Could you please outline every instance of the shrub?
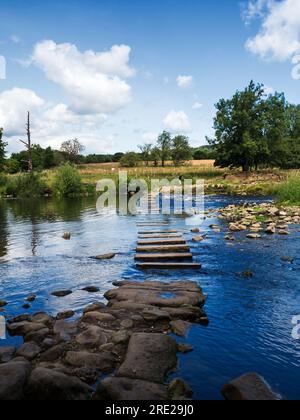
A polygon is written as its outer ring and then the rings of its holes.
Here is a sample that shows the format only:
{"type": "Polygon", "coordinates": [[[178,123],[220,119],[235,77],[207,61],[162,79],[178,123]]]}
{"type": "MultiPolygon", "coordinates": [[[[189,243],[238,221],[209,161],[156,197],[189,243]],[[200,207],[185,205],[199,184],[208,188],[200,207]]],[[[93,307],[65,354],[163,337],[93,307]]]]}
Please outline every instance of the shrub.
{"type": "Polygon", "coordinates": [[[43,195],[45,189],[45,185],[41,178],[39,174],[21,174],[14,177],[8,177],[7,180],[5,190],[6,195],[12,195],[16,197],[25,198],[30,198],[39,196],[43,195]]]}
{"type": "Polygon", "coordinates": [[[54,179],[53,186],[55,193],[62,196],[75,196],[80,194],[82,190],[82,182],[81,177],[79,173],[75,167],[70,165],[71,164],[67,164],[60,167],[57,171],[54,179]]]}
{"type": "Polygon", "coordinates": [[[300,176],[298,173],[297,175],[291,176],[287,181],[280,185],[277,189],[276,195],[280,202],[282,202],[295,205],[300,205],[300,176]]]}

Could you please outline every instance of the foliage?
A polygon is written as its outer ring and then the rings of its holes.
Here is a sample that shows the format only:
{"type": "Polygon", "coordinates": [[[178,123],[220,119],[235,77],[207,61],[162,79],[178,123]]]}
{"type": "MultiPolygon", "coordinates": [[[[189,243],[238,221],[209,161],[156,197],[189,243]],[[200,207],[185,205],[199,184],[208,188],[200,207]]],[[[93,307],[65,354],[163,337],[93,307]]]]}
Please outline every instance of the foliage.
{"type": "Polygon", "coordinates": [[[137,153],[133,152],[129,152],[125,154],[120,161],[120,165],[125,168],[139,167],[137,166],[139,166],[141,162],[141,158],[140,157],[137,153]]]}
{"type": "Polygon", "coordinates": [[[294,205],[300,205],[300,175],[299,173],[297,174],[289,177],[287,181],[278,186],[277,190],[276,195],[280,202],[282,202],[294,205]]]}
{"type": "Polygon", "coordinates": [[[221,99],[216,106],[217,112],[214,122],[215,134],[215,139],[209,142],[216,149],[216,166],[235,168],[242,167],[245,172],[262,167],[276,167],[285,168],[300,167],[300,107],[288,104],[283,94],[277,93],[273,95],[266,96],[263,85],[256,84],[252,81],[244,91],[239,91],[229,100],[221,99]]]}
{"type": "Polygon", "coordinates": [[[146,162],[147,166],[149,166],[149,162],[151,161],[152,150],[153,146],[152,144],[146,144],[138,146],[141,152],[141,157],[144,162],[146,162]]]}
{"type": "Polygon", "coordinates": [[[189,141],[188,137],[180,135],[178,135],[173,139],[172,144],[172,148],[171,152],[172,158],[173,161],[175,166],[179,166],[183,165],[186,161],[190,160],[192,156],[192,152],[190,147],[189,145],[189,141]]]}
{"type": "Polygon", "coordinates": [[[44,182],[39,174],[31,173],[22,174],[12,177],[8,177],[6,185],[5,190],[6,195],[11,195],[15,197],[26,198],[30,198],[35,197],[42,196],[44,192],[46,187],[44,182]]]}
{"type": "Polygon", "coordinates": [[[81,177],[77,169],[73,166],[69,164],[65,164],[57,169],[54,179],[53,184],[53,188],[55,193],[61,196],[75,196],[80,194],[82,190],[82,182],[81,177]]]}
{"type": "Polygon", "coordinates": [[[162,165],[164,168],[165,164],[166,160],[167,160],[170,158],[171,152],[172,138],[170,133],[166,131],[162,131],[164,132],[158,137],[157,146],[160,148],[162,165]]]}
{"type": "Polygon", "coordinates": [[[81,144],[77,138],[75,139],[66,141],[62,143],[61,148],[61,152],[64,153],[69,162],[75,163],[78,162],[78,159],[80,155],[85,149],[85,147],[81,144]]]}
{"type": "Polygon", "coordinates": [[[2,170],[5,162],[5,150],[7,145],[8,144],[3,141],[3,128],[0,128],[0,171],[2,170]]]}

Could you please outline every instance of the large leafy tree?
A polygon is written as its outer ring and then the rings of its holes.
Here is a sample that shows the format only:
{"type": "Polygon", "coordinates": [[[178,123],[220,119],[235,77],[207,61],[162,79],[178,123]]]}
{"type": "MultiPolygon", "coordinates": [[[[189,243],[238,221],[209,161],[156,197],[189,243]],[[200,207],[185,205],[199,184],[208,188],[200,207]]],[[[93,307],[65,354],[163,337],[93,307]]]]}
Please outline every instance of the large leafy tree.
{"type": "Polygon", "coordinates": [[[0,171],[4,170],[3,169],[3,167],[5,160],[5,150],[7,145],[8,144],[3,141],[3,128],[0,128],[0,171]]]}
{"type": "Polygon", "coordinates": [[[161,155],[162,166],[164,167],[166,162],[170,157],[171,153],[172,139],[172,137],[170,133],[166,131],[165,131],[158,137],[157,146],[159,147],[161,155]]]}
{"type": "Polygon", "coordinates": [[[226,100],[222,98],[216,106],[217,110],[217,114],[214,121],[214,126],[216,133],[216,138],[210,142],[215,146],[217,156],[216,165],[223,167],[242,167],[244,171],[248,171],[255,167],[265,159],[268,154],[268,147],[264,133],[266,110],[265,95],[263,86],[259,84],[257,86],[252,80],[248,87],[243,91],[236,92],[232,99],[226,100]]]}
{"type": "Polygon", "coordinates": [[[183,164],[192,158],[192,150],[189,144],[189,138],[180,134],[173,139],[172,146],[172,150],[171,152],[173,161],[175,166],[179,166],[183,164]]]}

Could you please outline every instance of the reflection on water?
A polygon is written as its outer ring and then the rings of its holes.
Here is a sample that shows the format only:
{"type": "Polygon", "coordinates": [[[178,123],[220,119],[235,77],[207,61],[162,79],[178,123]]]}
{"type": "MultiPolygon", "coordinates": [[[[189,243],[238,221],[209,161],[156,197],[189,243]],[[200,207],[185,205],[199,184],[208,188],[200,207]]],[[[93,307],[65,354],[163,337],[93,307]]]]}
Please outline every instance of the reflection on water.
{"type": "MultiPolygon", "coordinates": [[[[230,379],[249,371],[258,371],[269,381],[274,388],[290,399],[300,399],[300,342],[292,339],[292,317],[300,313],[299,295],[300,287],[299,226],[291,227],[292,234],[288,237],[271,236],[259,242],[247,240],[244,232],[236,234],[237,242],[227,243],[224,239],[224,234],[214,234],[208,226],[218,221],[208,218],[202,227],[207,237],[203,243],[192,244],[195,260],[200,262],[204,268],[200,271],[179,273],[170,271],[160,273],[140,272],[134,266],[134,252],[138,230],[136,222],[152,219],[172,220],[171,226],[186,232],[188,239],[193,238],[183,217],[99,215],[96,210],[95,198],[80,200],[0,201],[0,299],[8,301],[8,305],[2,315],[9,316],[24,313],[22,307],[28,294],[35,293],[37,298],[29,312],[47,311],[54,315],[61,311],[73,309],[79,314],[86,305],[96,300],[103,300],[103,294],[112,287],[112,282],[121,279],[170,281],[185,280],[198,281],[208,296],[206,308],[210,321],[208,328],[196,326],[192,328],[188,340],[194,347],[195,351],[187,356],[180,356],[180,372],[175,374],[187,380],[195,391],[195,399],[220,399],[220,387],[230,379]],[[52,297],[51,292],[59,289],[72,289],[74,293],[62,299],[52,297]],[[111,252],[117,253],[116,259],[105,261],[95,260],[93,256],[111,252]],[[98,286],[101,292],[92,295],[82,290],[85,286],[98,286]],[[285,263],[280,259],[284,254],[295,258],[294,264],[285,263]],[[63,241],[62,236],[64,231],[71,231],[72,237],[70,241],[63,241]],[[251,279],[237,274],[251,270],[254,274],[251,279]]],[[[231,204],[239,199],[224,197],[209,197],[206,201],[206,208],[215,208],[231,204]]],[[[15,343],[15,339],[0,341],[0,345],[15,343]]]]}

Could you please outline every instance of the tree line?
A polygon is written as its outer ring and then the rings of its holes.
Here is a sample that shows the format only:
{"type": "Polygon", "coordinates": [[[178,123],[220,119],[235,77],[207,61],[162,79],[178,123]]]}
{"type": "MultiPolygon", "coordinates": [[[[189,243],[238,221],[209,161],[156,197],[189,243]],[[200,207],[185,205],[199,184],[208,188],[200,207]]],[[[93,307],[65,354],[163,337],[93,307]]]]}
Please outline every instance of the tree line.
{"type": "Polygon", "coordinates": [[[245,171],[256,170],[260,168],[280,168],[285,169],[300,168],[300,105],[293,105],[287,102],[284,93],[265,94],[264,86],[251,81],[249,85],[242,91],[237,91],[230,100],[221,99],[216,105],[217,112],[214,120],[215,138],[208,141],[214,150],[216,157],[216,166],[235,168],[241,168],[245,171]]]}

